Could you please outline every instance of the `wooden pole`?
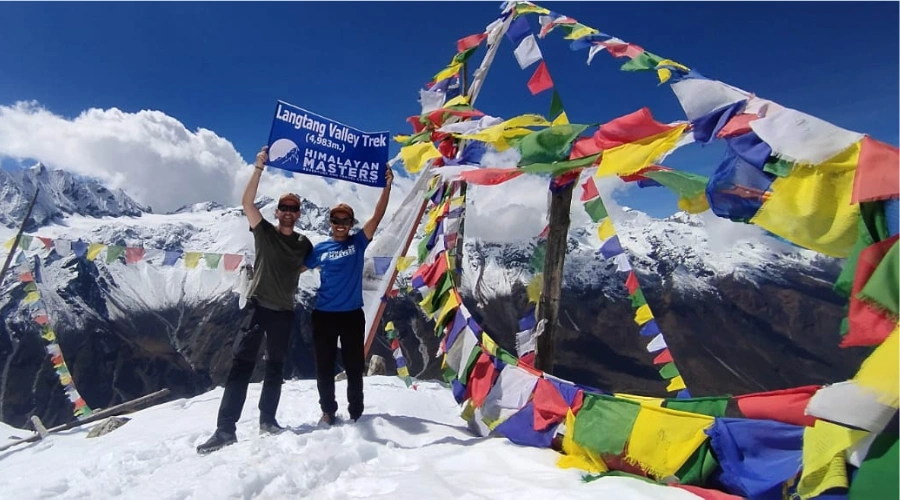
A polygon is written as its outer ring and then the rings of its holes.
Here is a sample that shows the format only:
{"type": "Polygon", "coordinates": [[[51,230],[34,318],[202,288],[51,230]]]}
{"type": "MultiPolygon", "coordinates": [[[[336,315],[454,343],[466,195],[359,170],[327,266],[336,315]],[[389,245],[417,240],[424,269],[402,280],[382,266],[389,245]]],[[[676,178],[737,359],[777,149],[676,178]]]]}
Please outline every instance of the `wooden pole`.
{"type": "Polygon", "coordinates": [[[35,192],[29,204],[25,215],[16,234],[13,244],[1,270],[0,271],[0,285],[1,287],[4,278],[18,247],[21,236],[24,230],[24,228],[31,215],[34,205],[40,189],[37,186],[35,192]]]}
{"type": "Polygon", "coordinates": [[[143,404],[169,395],[171,391],[167,388],[161,390],[109,408],[95,412],[85,419],[72,421],[65,424],[41,431],[40,429],[32,436],[8,443],[0,447],[0,452],[19,444],[37,441],[41,440],[43,436],[70,429],[75,428],[109,417],[136,410],[143,404]]]}

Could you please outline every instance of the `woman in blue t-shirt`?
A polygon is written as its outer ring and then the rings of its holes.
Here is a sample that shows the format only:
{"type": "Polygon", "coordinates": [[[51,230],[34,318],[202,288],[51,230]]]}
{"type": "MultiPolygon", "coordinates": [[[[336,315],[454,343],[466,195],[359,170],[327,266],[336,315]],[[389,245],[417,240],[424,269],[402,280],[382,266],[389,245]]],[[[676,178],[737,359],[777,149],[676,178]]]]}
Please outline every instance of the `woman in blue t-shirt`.
{"type": "Polygon", "coordinates": [[[376,205],[373,216],[363,226],[362,230],[351,234],[350,230],[355,223],[354,210],[348,205],[341,202],[330,210],[331,238],[316,245],[305,260],[305,267],[309,269],[319,268],[321,285],[318,291],[316,305],[312,315],[312,322],[319,402],[323,413],[321,421],[330,425],[334,423],[337,409],[334,378],[338,339],[340,339],[343,363],[347,377],[348,414],[355,422],[363,412],[363,373],[365,366],[365,318],[363,310],[362,282],[365,251],[385,213],[390,196],[393,174],[388,166],[386,172],[386,184],[376,205]]]}

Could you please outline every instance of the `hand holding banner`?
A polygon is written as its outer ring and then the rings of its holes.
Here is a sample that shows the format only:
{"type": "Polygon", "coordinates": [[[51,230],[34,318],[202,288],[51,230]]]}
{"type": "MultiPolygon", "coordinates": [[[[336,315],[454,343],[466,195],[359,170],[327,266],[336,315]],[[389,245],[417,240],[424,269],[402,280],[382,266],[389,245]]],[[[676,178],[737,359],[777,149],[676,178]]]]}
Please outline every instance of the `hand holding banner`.
{"type": "Polygon", "coordinates": [[[388,142],[389,132],[368,133],[350,127],[282,101],[278,101],[269,137],[269,166],[295,172],[339,179],[375,187],[385,187],[385,171],[388,158],[388,142]]]}

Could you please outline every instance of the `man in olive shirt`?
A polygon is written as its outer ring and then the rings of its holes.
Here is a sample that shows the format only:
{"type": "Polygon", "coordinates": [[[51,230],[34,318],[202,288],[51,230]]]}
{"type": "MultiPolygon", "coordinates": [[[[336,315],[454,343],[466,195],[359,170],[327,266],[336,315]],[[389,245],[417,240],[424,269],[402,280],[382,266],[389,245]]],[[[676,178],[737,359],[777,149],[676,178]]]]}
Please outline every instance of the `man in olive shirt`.
{"type": "Polygon", "coordinates": [[[233,346],[233,360],[218,413],[217,430],[211,438],[197,448],[198,453],[206,454],[236,442],[236,423],[240,417],[260,345],[265,337],[266,345],[266,372],[259,403],[259,433],[277,433],[285,430],[276,421],[275,416],[281,393],[284,361],[293,324],[295,294],[304,260],[312,249],[311,241],[293,230],[300,210],[300,198],[293,193],[280,196],[276,213],[278,227],[265,220],[254,204],[261,173],[268,158],[266,146],[257,154],[255,168],[242,197],[242,204],[254,237],[256,255],[253,276],[248,294],[250,307],[233,346]]]}

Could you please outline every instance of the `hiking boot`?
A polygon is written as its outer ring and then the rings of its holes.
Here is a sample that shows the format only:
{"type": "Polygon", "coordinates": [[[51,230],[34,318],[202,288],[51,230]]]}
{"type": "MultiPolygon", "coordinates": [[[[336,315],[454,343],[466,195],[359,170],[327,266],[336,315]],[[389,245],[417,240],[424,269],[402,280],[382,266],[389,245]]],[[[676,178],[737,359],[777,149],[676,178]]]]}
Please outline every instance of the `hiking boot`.
{"type": "Polygon", "coordinates": [[[271,421],[269,422],[260,422],[259,431],[261,435],[265,434],[269,434],[276,435],[282,433],[287,429],[278,424],[277,421],[271,421]]]}
{"type": "Polygon", "coordinates": [[[323,423],[328,425],[330,426],[334,425],[337,421],[336,415],[327,413],[323,413],[320,419],[319,423],[323,423]]]}
{"type": "Polygon", "coordinates": [[[233,444],[237,442],[236,436],[237,435],[217,430],[207,441],[197,447],[197,453],[203,455],[216,451],[226,446],[233,444]]]}

